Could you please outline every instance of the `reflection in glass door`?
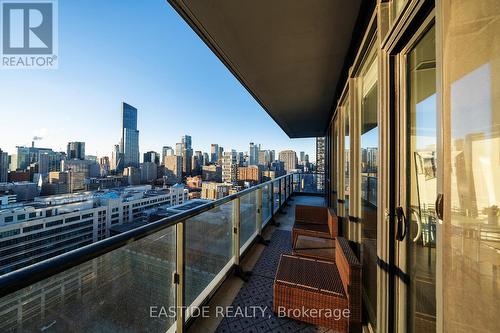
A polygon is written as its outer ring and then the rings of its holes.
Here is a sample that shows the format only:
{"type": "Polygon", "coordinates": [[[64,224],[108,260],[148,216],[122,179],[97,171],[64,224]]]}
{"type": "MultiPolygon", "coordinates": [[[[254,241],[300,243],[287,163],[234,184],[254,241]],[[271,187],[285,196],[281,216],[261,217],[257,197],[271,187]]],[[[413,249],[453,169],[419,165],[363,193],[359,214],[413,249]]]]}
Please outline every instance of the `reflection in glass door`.
{"type": "Polygon", "coordinates": [[[331,173],[330,177],[331,183],[330,207],[332,207],[337,214],[338,212],[337,201],[338,197],[337,192],[338,188],[337,173],[337,162],[338,142],[338,138],[337,121],[338,117],[335,117],[332,123],[331,130],[331,134],[332,138],[331,143],[331,157],[330,161],[331,165],[331,173]]]}
{"type": "Polygon", "coordinates": [[[344,120],[344,152],[343,150],[344,158],[344,172],[343,170],[344,176],[344,207],[345,215],[344,213],[345,219],[342,220],[347,221],[349,216],[349,206],[350,184],[350,158],[349,121],[350,116],[349,101],[347,101],[345,107],[343,108],[344,120]]]}
{"type": "Polygon", "coordinates": [[[376,48],[372,48],[363,67],[361,85],[360,140],[360,144],[361,214],[361,241],[360,256],[362,264],[363,295],[367,318],[374,329],[376,327],[377,299],[377,193],[378,163],[379,159],[378,150],[378,86],[377,82],[378,74],[378,66],[376,54],[376,48]]]}
{"type": "Polygon", "coordinates": [[[425,34],[407,56],[408,96],[408,106],[406,116],[406,129],[407,133],[406,152],[406,169],[405,176],[406,188],[405,198],[406,206],[406,216],[409,228],[406,240],[406,271],[409,276],[409,282],[407,295],[408,327],[408,332],[436,332],[436,218],[434,205],[437,193],[436,162],[436,67],[435,30],[433,26],[425,34]]]}

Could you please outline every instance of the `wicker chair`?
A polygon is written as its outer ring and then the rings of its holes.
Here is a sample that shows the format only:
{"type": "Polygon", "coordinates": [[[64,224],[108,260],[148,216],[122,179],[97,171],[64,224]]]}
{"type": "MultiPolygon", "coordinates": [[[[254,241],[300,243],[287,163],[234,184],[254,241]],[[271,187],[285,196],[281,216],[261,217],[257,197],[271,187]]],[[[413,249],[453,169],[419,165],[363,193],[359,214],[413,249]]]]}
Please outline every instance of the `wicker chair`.
{"type": "Polygon", "coordinates": [[[338,219],[335,213],[332,209],[326,207],[312,206],[296,205],[295,212],[295,222],[292,231],[292,248],[295,248],[297,241],[299,235],[309,236],[323,238],[334,239],[338,234],[338,219]]]}
{"type": "Polygon", "coordinates": [[[273,311],[279,316],[283,315],[313,324],[333,329],[340,332],[360,332],[361,326],[361,265],[350,248],[347,240],[341,237],[336,237],[336,263],[287,255],[282,255],[280,260],[273,287],[273,311]],[[333,316],[329,315],[328,310],[332,311],[336,310],[342,313],[348,309],[349,315],[333,316]],[[312,316],[313,310],[316,315],[312,316]]]}

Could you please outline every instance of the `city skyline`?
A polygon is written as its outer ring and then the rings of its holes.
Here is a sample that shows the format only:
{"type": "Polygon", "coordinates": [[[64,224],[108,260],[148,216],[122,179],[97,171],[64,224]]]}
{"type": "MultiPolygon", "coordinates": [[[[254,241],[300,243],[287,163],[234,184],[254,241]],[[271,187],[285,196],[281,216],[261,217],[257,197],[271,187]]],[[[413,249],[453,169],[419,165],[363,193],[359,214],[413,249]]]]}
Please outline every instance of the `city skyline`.
{"type": "MultiPolygon", "coordinates": [[[[84,156],[94,156],[99,158],[104,157],[112,158],[113,152],[113,148],[120,145],[124,133],[122,129],[118,136],[118,145],[112,143],[109,154],[92,153],[92,149],[86,149],[86,140],[80,139],[77,141],[69,141],[59,144],[62,148],[45,145],[43,143],[43,137],[35,135],[29,143],[14,146],[11,150],[4,149],[2,150],[10,155],[15,153],[18,147],[32,147],[47,149],[51,149],[55,152],[61,152],[66,153],[70,144],[83,144],[84,156]]],[[[310,157],[316,155],[314,149],[312,154],[306,150],[298,150],[291,148],[286,148],[279,150],[270,145],[248,141],[247,146],[240,149],[236,149],[232,146],[226,147],[217,143],[204,143],[201,145],[210,147],[207,150],[199,148],[191,149],[206,153],[210,153],[213,145],[229,151],[234,150],[238,152],[245,153],[252,159],[252,147],[257,148],[256,153],[260,152],[259,147],[263,151],[272,150],[277,153],[284,151],[292,150],[298,153],[303,153],[309,157],[309,161],[314,163],[316,159],[310,157]]],[[[184,134],[172,143],[170,142],[161,146],[157,149],[144,150],[140,148],[140,139],[139,142],[139,159],[140,163],[144,163],[143,156],[144,153],[151,152],[161,153],[165,147],[174,147],[179,144],[180,145],[186,136],[191,139],[192,135],[184,134]]],[[[134,121],[134,125],[140,121],[140,110],[125,102],[121,102],[120,114],[116,121],[120,123],[120,127],[123,127],[123,113],[124,108],[131,108],[136,112],[134,121]]]]}
{"type": "Polygon", "coordinates": [[[173,146],[182,135],[189,134],[196,138],[192,146],[209,153],[211,143],[245,152],[249,142],[258,142],[277,151],[289,149],[307,152],[314,162],[315,139],[290,139],[216,57],[164,0],[143,3],[123,6],[117,1],[59,2],[59,43],[60,55],[59,69],[52,71],[4,71],[0,86],[3,121],[11,125],[1,131],[0,148],[12,155],[16,146],[30,146],[33,136],[42,137],[35,145],[65,151],[66,142],[81,141],[86,142],[86,151],[88,155],[110,156],[114,146],[120,139],[120,123],[118,119],[122,101],[139,109],[140,152],[159,151],[166,145],[173,146]],[[123,24],[123,22],[137,22],[142,28],[139,35],[134,24],[123,24]],[[94,23],[90,26],[84,22],[90,14],[94,23]]]}

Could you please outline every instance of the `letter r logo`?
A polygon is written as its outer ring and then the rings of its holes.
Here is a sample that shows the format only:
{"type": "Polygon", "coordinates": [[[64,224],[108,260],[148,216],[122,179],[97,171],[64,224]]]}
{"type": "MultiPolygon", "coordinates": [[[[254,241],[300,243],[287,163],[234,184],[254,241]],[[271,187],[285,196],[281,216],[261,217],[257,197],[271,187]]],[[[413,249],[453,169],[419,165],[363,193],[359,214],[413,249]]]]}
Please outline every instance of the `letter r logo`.
{"type": "Polygon", "coordinates": [[[30,2],[10,1],[6,0],[1,2],[2,6],[2,38],[3,54],[34,54],[38,55],[47,54],[52,54],[53,50],[53,6],[52,2],[30,2]]]}

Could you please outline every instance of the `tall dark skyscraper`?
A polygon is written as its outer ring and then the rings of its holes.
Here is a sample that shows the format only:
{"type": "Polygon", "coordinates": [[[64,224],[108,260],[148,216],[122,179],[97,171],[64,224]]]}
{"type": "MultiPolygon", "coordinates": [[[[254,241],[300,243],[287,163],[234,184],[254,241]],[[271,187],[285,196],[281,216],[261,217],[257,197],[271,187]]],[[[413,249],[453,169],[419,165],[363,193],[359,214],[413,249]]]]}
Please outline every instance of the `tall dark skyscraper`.
{"type": "Polygon", "coordinates": [[[70,159],[77,159],[84,160],[85,158],[85,143],[83,142],[69,142],[67,145],[67,158],[70,159]]]}
{"type": "Polygon", "coordinates": [[[3,152],[0,148],[0,183],[9,181],[8,180],[8,176],[9,162],[8,154],[7,152],[3,152]]]}
{"type": "Polygon", "coordinates": [[[143,154],[143,162],[150,162],[154,163],[158,165],[160,164],[160,154],[156,152],[152,151],[149,151],[143,154]]]}
{"type": "Polygon", "coordinates": [[[123,168],[131,166],[134,167],[139,167],[139,132],[137,129],[137,109],[130,105],[126,103],[122,103],[122,135],[120,143],[121,166],[119,167],[123,168]]]}
{"type": "Polygon", "coordinates": [[[218,159],[219,155],[219,145],[217,144],[211,144],[210,161],[212,163],[216,163],[218,159]]]}
{"type": "Polygon", "coordinates": [[[192,144],[192,140],[191,136],[187,135],[184,135],[181,139],[181,152],[183,160],[183,173],[187,175],[191,173],[192,169],[192,159],[193,153],[192,144]]]}

